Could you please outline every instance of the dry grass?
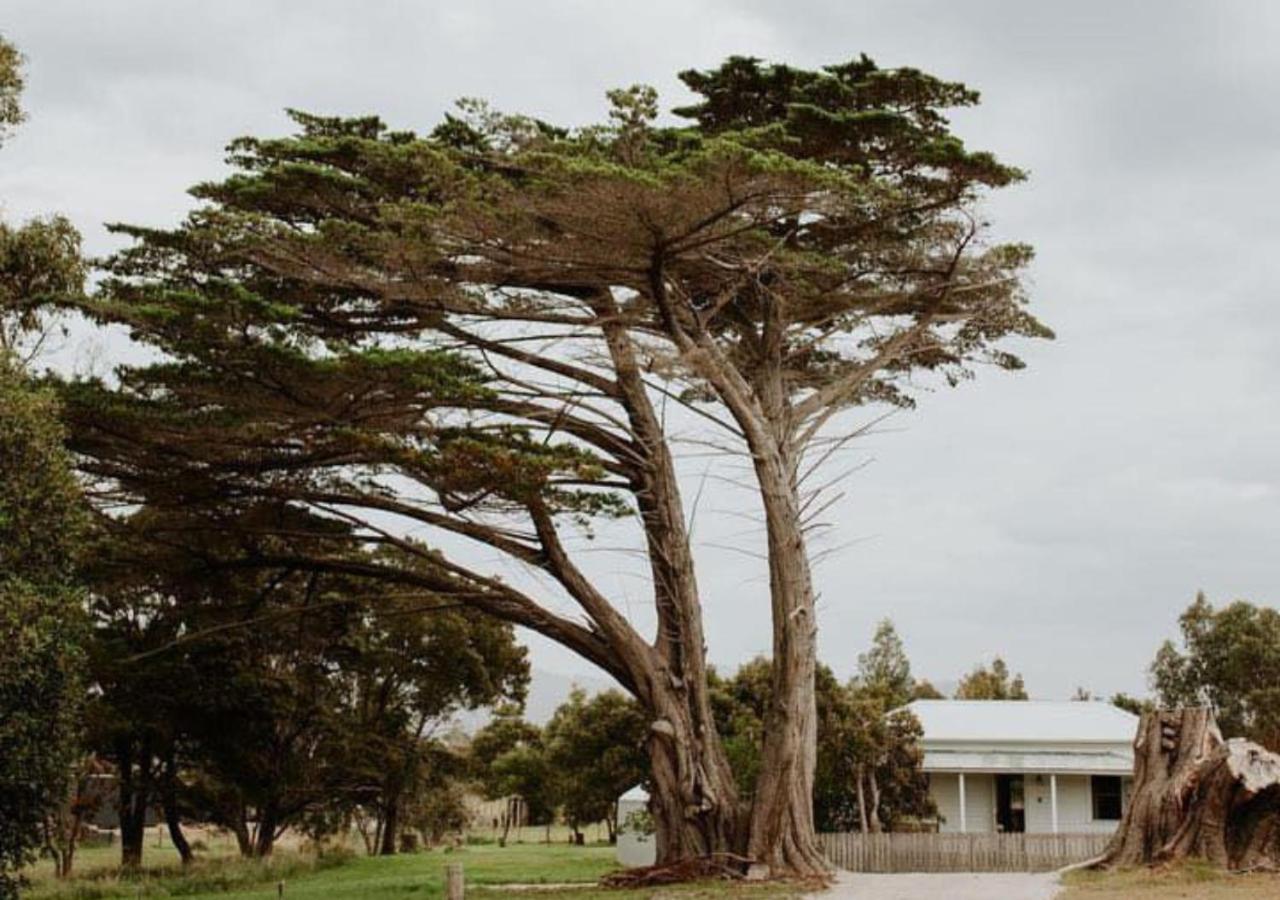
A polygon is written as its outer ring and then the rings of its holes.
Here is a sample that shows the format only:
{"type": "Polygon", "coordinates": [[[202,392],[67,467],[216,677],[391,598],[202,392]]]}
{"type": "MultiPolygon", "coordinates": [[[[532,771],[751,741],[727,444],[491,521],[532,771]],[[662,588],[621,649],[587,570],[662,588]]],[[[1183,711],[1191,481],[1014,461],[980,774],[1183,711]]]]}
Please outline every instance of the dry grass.
{"type": "Polygon", "coordinates": [[[1153,870],[1139,869],[1107,872],[1093,871],[1080,871],[1068,874],[1064,879],[1066,889],[1057,900],[1171,900],[1175,898],[1194,898],[1200,900],[1273,900],[1280,897],[1280,873],[1231,874],[1203,864],[1188,863],[1183,865],[1153,870]]]}

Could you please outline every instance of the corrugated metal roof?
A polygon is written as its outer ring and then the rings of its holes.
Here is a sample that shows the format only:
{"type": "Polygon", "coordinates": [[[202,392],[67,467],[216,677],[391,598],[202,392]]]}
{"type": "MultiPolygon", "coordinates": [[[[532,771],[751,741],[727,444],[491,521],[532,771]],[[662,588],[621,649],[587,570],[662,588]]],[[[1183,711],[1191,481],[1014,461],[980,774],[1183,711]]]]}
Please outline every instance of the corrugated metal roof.
{"type": "Polygon", "coordinates": [[[1040,753],[1033,752],[925,751],[922,767],[925,772],[962,772],[1113,774],[1130,774],[1133,767],[1133,756],[1119,751],[1050,752],[1040,753]]]}
{"type": "Polygon", "coordinates": [[[908,705],[921,722],[925,744],[936,742],[1040,742],[1057,744],[1081,742],[1130,744],[1134,738],[1138,721],[1137,717],[1108,703],[1067,701],[1001,701],[917,700],[908,705]]]}

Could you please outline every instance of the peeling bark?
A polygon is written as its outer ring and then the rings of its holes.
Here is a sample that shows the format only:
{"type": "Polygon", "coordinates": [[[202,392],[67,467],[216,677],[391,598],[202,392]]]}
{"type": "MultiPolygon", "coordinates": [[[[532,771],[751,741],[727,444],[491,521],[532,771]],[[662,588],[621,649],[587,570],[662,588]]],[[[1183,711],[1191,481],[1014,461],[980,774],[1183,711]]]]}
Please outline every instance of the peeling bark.
{"type": "Polygon", "coordinates": [[[1100,864],[1110,866],[1153,865],[1198,857],[1226,869],[1280,869],[1280,756],[1244,739],[1224,740],[1211,711],[1205,707],[1143,713],[1135,741],[1135,770],[1133,791],[1128,809],[1100,864]]]}

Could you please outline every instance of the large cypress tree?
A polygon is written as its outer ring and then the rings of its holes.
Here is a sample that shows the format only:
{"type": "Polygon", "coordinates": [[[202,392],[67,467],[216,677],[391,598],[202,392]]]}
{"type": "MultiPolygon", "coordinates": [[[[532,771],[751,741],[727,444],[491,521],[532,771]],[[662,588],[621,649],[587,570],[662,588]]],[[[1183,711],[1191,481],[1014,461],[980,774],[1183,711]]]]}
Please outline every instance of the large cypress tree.
{"type": "Polygon", "coordinates": [[[985,190],[1015,183],[1022,173],[963,146],[942,111],[978,101],[973,90],[908,69],[881,69],[866,58],[812,72],[735,57],[716,70],[680,76],[699,97],[676,125],[658,125],[655,93],[645,87],[613,92],[609,122],[573,130],[467,103],[426,137],[388,130],[378,119],[341,120],[294,114],[302,132],[288,139],[235,141],[232,177],[194,190],[206,204],[173,232],[125,228],[138,242],[113,262],[113,279],[93,312],[165,352],[169,362],[124,371],[114,397],[86,388],[73,395],[78,445],[94,471],[155,502],[224,502],[253,495],[306,505],[352,522],[361,538],[405,545],[404,527],[425,527],[476,541],[552,578],[580,615],[417,544],[433,573],[384,571],[385,578],[411,578],[553,638],[601,666],[637,697],[651,719],[650,748],[660,860],[732,849],[777,872],[823,872],[810,810],[815,760],[815,595],[806,546],[808,520],[822,508],[805,491],[813,472],[858,429],[836,414],[864,404],[908,405],[921,372],[958,383],[978,364],[1021,366],[999,341],[1049,334],[1024,308],[1019,274],[1031,254],[1026,246],[989,244],[974,206],[985,190]],[[662,403],[682,403],[751,463],[764,516],[775,661],[761,769],[748,804],[739,798],[709,711],[698,583],[662,403]],[[647,549],[658,631],[643,636],[578,565],[563,532],[591,517],[636,510],[647,549]]]}

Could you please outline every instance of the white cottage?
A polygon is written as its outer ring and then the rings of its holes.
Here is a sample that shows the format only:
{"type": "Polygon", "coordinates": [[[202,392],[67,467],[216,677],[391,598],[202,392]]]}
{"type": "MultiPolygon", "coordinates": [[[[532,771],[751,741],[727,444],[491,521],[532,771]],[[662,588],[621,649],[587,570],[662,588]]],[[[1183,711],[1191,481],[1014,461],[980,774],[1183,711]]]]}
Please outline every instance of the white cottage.
{"type": "Polygon", "coordinates": [[[944,832],[1107,833],[1115,829],[1128,803],[1133,764],[1132,746],[1138,717],[1103,702],[919,700],[908,705],[923,726],[924,767],[944,832]]]}

